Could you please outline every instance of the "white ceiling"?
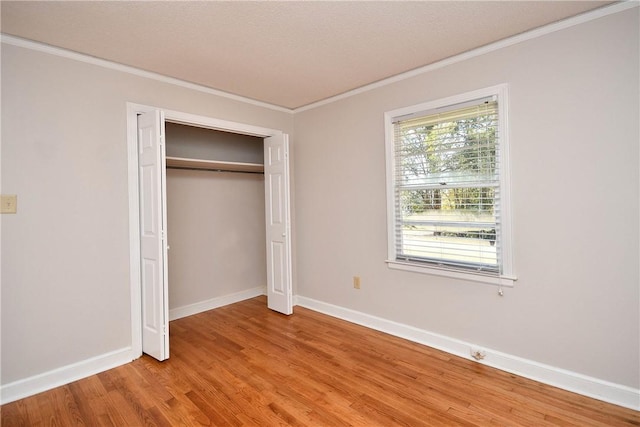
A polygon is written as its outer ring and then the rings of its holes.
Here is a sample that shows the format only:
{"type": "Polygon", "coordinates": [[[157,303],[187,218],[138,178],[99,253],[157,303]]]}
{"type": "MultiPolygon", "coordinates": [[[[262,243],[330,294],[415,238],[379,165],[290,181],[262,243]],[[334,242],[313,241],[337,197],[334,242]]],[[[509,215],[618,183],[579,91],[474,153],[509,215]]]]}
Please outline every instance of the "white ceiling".
{"type": "Polygon", "coordinates": [[[526,31],[606,5],[609,1],[333,1],[326,2],[304,1],[227,1],[166,1],[144,2],[114,1],[103,2],[89,1],[2,1],[0,7],[2,32],[161,74],[237,95],[288,108],[301,107],[526,31]]]}

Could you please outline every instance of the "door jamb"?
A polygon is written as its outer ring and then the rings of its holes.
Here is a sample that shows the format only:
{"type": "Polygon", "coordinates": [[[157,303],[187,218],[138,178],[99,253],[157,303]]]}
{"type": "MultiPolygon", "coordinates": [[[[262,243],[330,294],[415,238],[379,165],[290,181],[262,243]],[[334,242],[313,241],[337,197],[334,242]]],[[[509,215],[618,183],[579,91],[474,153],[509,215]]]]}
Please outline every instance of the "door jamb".
{"type": "Polygon", "coordinates": [[[140,250],[139,233],[140,229],[139,214],[139,199],[137,131],[137,115],[146,112],[154,110],[163,110],[165,117],[165,121],[187,125],[265,138],[284,133],[280,130],[261,127],[247,124],[176,111],[145,105],[127,102],[126,106],[128,166],[129,212],[129,220],[130,274],[131,326],[131,349],[132,359],[140,357],[142,353],[142,312],[140,266],[140,250]]]}

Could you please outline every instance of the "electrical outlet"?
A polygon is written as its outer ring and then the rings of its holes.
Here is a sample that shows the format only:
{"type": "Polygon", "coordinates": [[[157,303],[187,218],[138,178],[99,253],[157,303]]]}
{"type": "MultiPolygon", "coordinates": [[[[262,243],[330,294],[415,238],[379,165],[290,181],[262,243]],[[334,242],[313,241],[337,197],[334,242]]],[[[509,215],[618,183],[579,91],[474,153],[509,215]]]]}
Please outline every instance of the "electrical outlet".
{"type": "Polygon", "coordinates": [[[15,214],[17,211],[17,195],[0,195],[0,213],[5,214],[15,214]]]}
{"type": "Polygon", "coordinates": [[[470,350],[470,354],[472,358],[479,361],[485,359],[486,355],[486,353],[484,349],[479,348],[475,347],[471,347],[470,350]]]}
{"type": "Polygon", "coordinates": [[[354,276],[353,279],[353,287],[356,289],[360,289],[361,287],[361,280],[359,276],[354,276]]]}

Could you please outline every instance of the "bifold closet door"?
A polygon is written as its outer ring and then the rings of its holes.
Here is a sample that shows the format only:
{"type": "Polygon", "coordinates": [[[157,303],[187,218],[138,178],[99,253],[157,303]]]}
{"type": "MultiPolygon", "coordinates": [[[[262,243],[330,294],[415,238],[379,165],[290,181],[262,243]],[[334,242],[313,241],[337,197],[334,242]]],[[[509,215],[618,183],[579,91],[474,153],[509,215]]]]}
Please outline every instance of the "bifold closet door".
{"type": "Polygon", "coordinates": [[[142,329],[142,351],[147,354],[161,361],[169,358],[167,242],[166,241],[166,190],[165,157],[163,141],[164,135],[164,117],[161,111],[155,110],[138,115],[138,152],[139,184],[141,273],[142,329]]]}
{"type": "Polygon", "coordinates": [[[288,135],[284,134],[264,138],[265,207],[266,220],[267,258],[267,286],[268,308],[288,315],[293,313],[291,266],[290,206],[289,173],[288,135]]]}

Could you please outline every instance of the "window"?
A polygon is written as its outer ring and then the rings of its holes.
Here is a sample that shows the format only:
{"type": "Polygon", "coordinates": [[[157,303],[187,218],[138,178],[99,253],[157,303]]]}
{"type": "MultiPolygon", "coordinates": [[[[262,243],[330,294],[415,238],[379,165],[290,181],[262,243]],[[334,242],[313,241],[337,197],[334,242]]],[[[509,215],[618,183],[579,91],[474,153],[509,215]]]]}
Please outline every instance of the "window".
{"type": "Polygon", "coordinates": [[[450,276],[507,286],[513,284],[509,198],[507,111],[506,86],[502,85],[437,101],[392,111],[385,114],[387,134],[387,158],[389,267],[450,276]]]}

